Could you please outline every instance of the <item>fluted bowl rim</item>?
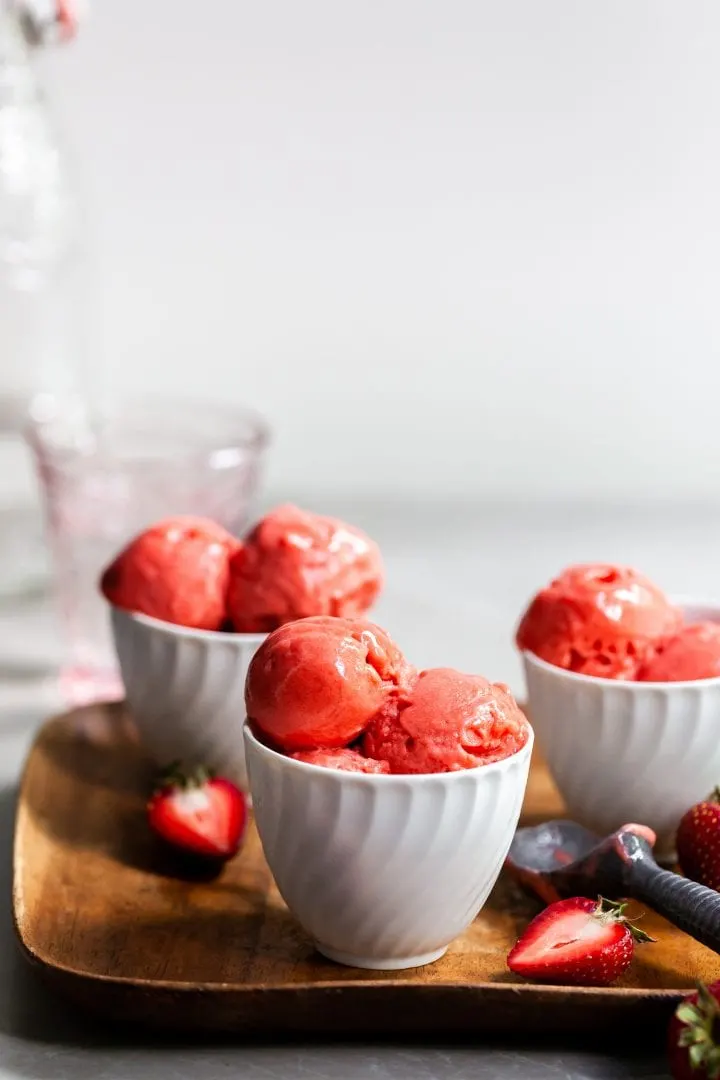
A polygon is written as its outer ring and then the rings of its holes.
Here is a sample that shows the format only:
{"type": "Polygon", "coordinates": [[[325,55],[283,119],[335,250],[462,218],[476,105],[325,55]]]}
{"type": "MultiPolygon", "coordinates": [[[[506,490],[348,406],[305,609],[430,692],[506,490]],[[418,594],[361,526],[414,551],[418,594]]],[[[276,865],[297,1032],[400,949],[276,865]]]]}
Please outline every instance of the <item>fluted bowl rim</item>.
{"type": "Polygon", "coordinates": [[[198,640],[209,643],[214,642],[235,643],[239,646],[255,642],[259,645],[269,636],[267,632],[251,633],[221,630],[214,631],[189,627],[164,620],[139,612],[124,608],[106,601],[113,616],[122,618],[131,623],[135,623],[145,627],[154,633],[168,637],[179,637],[198,640]]]}
{"type": "Polygon", "coordinates": [[[322,775],[335,777],[337,783],[352,783],[368,785],[403,782],[415,786],[432,783],[436,786],[438,781],[448,784],[457,783],[464,775],[480,783],[491,773],[507,773],[512,764],[532,755],[535,735],[531,722],[527,721],[528,738],[521,748],[501,760],[479,765],[473,768],[460,769],[449,772],[440,772],[413,774],[405,773],[363,773],[331,768],[326,766],[297,760],[265,744],[253,731],[250,720],[246,717],[243,726],[243,735],[246,747],[270,760],[276,761],[281,768],[303,772],[310,776],[322,775]]]}

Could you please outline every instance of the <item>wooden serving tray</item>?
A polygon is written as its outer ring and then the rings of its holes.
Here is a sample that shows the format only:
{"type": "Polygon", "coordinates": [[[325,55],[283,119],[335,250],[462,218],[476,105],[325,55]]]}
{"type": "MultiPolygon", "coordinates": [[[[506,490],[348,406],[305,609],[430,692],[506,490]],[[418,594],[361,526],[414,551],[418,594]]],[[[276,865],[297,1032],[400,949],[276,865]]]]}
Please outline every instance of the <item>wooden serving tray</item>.
{"type": "MultiPolygon", "coordinates": [[[[118,1020],[187,1032],[238,1032],[246,1036],[290,1034],[378,1036],[598,1031],[663,1022],[683,990],[692,989],[695,979],[720,977],[720,957],[649,912],[642,924],[659,942],[641,947],[624,980],[610,990],[543,987],[522,982],[508,972],[504,959],[515,938],[540,907],[503,874],[482,913],[442,959],[426,968],[384,974],[340,967],[320,957],[287,911],[274,886],[253,826],[244,849],[213,882],[178,879],[163,862],[143,816],[153,772],[137,743],[131,719],[122,705],[95,705],[50,720],[40,732],[27,761],[20,793],[14,851],[14,910],[17,935],[26,954],[62,992],[85,1007],[118,1020]]],[[[532,766],[523,819],[530,824],[562,813],[562,805],[539,757],[532,766]]]]}

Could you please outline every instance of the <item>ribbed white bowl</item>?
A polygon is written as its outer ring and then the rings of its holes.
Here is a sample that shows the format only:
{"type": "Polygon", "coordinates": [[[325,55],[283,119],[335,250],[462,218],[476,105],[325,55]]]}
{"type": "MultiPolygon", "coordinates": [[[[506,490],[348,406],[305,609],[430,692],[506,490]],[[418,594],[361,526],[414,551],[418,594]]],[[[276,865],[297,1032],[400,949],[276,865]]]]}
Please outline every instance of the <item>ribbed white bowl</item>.
{"type": "Polygon", "coordinates": [[[244,687],[249,662],[266,635],[200,631],[178,626],[111,607],[111,621],[114,640],[127,700],[143,744],[161,767],[178,760],[191,764],[205,764],[233,780],[246,790],[248,786],[242,730],[245,716],[244,687]]]}
{"type": "MultiPolygon", "coordinates": [[[[619,681],[579,675],[548,664],[527,651],[523,655],[529,711],[540,747],[567,808],[568,816],[603,836],[630,822],[646,824],[657,833],[656,854],[669,859],[674,853],[675,833],[680,817],[693,803],[707,796],[720,781],[720,678],[683,682],[651,683],[619,681]]],[[[705,603],[683,604],[687,620],[709,619],[720,622],[720,605],[705,603]]]]}
{"type": "Polygon", "coordinates": [[[519,753],[501,762],[452,773],[404,776],[354,774],[295,761],[263,746],[245,726],[246,755],[255,816],[266,859],[285,902],[323,955],[346,965],[374,969],[397,969],[424,965],[442,956],[450,942],[467,928],[482,907],[500,872],[517,824],[527,782],[533,737],[519,753]]]}

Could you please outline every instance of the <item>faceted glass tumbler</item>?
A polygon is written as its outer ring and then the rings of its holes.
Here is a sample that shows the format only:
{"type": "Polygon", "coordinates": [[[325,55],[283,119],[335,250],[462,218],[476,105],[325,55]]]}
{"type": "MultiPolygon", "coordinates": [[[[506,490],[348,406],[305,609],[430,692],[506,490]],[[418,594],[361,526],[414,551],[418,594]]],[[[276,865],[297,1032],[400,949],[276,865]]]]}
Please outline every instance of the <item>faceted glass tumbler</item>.
{"type": "Polygon", "coordinates": [[[26,435],[34,454],[45,518],[53,587],[63,641],[64,663],[60,674],[63,695],[70,704],[121,698],[123,689],[112,645],[108,611],[97,585],[103,569],[130,538],[157,520],[181,513],[211,518],[238,536],[247,525],[259,484],[270,432],[263,418],[247,408],[159,397],[120,400],[113,408],[95,415],[79,402],[72,409],[66,400],[61,409],[49,408],[46,415],[33,418],[26,435]]]}

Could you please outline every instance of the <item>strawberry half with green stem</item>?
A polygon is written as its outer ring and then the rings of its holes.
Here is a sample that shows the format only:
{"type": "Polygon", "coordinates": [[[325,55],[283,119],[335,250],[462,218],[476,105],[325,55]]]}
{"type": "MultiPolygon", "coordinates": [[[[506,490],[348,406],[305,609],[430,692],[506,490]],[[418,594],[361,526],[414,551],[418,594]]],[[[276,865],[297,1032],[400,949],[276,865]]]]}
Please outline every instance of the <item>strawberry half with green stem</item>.
{"type": "Polygon", "coordinates": [[[668,1054],[673,1080],[720,1080],[720,981],[707,986],[699,982],[697,991],[684,999],[678,1006],[670,1023],[668,1035],[668,1054]]]}
{"type": "Polygon", "coordinates": [[[532,920],[509,954],[507,960],[508,967],[515,973],[536,981],[569,985],[603,986],[613,982],[628,968],[633,956],[635,943],[655,940],[627,921],[624,912],[627,904],[610,902],[601,897],[596,900],[582,897],[575,897],[552,903],[532,920]]]}
{"type": "Polygon", "coordinates": [[[690,879],[714,889],[720,891],[720,789],[716,788],[708,798],[691,807],[681,818],[676,835],[676,844],[678,861],[683,872],[690,879]]]}
{"type": "Polygon", "coordinates": [[[183,852],[223,862],[233,856],[241,846],[248,820],[248,807],[246,795],[228,779],[215,775],[203,766],[187,772],[175,763],[162,778],[159,786],[148,803],[147,812],[150,826],[164,841],[183,852]]]}

